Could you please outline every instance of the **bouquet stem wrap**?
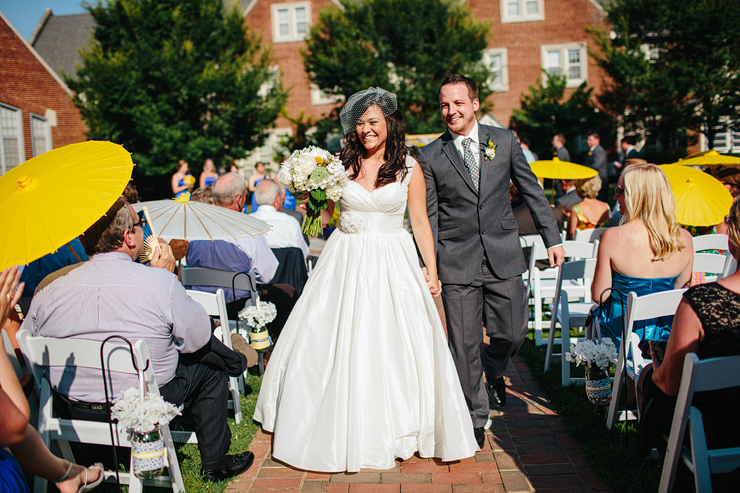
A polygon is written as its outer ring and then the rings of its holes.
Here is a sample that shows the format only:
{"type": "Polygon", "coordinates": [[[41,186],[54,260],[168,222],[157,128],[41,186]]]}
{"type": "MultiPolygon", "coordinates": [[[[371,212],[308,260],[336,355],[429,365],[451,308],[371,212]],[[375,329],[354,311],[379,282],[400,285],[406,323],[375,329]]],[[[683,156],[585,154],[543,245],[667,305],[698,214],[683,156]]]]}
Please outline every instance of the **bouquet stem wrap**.
{"type": "Polygon", "coordinates": [[[343,189],[347,184],[349,174],[345,169],[340,160],[327,151],[314,146],[310,146],[304,149],[294,151],[285,163],[280,167],[279,178],[281,183],[288,188],[296,198],[302,198],[307,192],[306,213],[302,226],[302,231],[306,234],[312,236],[318,236],[322,231],[321,211],[328,207],[328,200],[338,201],[341,197],[343,189]]]}

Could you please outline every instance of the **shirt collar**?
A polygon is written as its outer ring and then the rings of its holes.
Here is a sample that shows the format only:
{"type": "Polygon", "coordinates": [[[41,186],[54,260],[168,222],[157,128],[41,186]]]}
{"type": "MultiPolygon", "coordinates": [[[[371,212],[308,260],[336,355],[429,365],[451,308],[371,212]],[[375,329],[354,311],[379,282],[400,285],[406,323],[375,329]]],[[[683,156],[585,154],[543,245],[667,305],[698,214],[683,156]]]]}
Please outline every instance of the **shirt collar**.
{"type": "Polygon", "coordinates": [[[99,261],[103,261],[124,260],[133,261],[130,255],[124,252],[113,251],[109,252],[99,253],[93,255],[89,260],[99,261]]]}
{"type": "Polygon", "coordinates": [[[263,211],[265,212],[277,212],[277,211],[274,206],[265,204],[266,205],[260,205],[257,211],[257,212],[265,210],[263,211]]]}
{"type": "Polygon", "coordinates": [[[479,129],[478,125],[477,120],[474,120],[474,125],[469,135],[465,136],[456,133],[450,130],[451,135],[456,146],[462,148],[462,140],[467,137],[471,138],[473,140],[473,144],[470,148],[476,148],[480,145],[479,138],[479,129]]]}

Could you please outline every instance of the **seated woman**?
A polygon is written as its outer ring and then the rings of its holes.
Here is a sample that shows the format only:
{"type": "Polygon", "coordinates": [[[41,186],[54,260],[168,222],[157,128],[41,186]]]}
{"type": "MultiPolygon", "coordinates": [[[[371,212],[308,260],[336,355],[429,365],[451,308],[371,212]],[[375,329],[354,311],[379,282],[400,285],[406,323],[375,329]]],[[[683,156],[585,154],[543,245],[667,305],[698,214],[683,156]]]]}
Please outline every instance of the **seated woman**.
{"type": "MultiPolygon", "coordinates": [[[[650,377],[645,378],[642,391],[645,398],[642,417],[638,430],[641,441],[641,451],[647,456],[653,443],[664,443],[656,440],[660,432],[669,433],[683,369],[685,354],[696,353],[700,359],[736,355],[740,355],[740,270],[718,282],[694,286],[685,293],[676,313],[663,362],[650,377]]],[[[721,448],[737,446],[740,441],[740,424],[736,418],[736,410],[732,403],[740,402],[740,388],[696,393],[692,404],[702,412],[706,438],[709,448],[721,448]]],[[[740,202],[735,199],[727,220],[730,252],[736,260],[740,257],[740,202]]]]}
{"type": "Polygon", "coordinates": [[[568,226],[567,239],[571,240],[574,238],[576,230],[580,230],[593,229],[597,227],[607,227],[611,218],[608,203],[596,199],[603,183],[597,174],[594,178],[586,179],[576,180],[576,191],[578,195],[582,200],[571,208],[571,213],[568,222],[568,226]]]}
{"type": "MultiPolygon", "coordinates": [[[[627,293],[633,291],[639,296],[688,286],[693,266],[693,250],[691,235],[681,228],[675,219],[673,192],[665,174],[656,164],[630,166],[620,177],[614,194],[623,217],[620,226],[607,229],[601,238],[591,290],[593,300],[599,303],[605,290],[613,289],[602,310],[599,319],[602,335],[611,338],[617,343],[621,340],[623,321],[623,309],[622,298],[626,304],[627,293]]],[[[635,323],[634,329],[642,341],[662,341],[663,348],[669,336],[672,317],[663,317],[635,323]]],[[[651,357],[645,347],[641,346],[646,357],[651,357]]]]}

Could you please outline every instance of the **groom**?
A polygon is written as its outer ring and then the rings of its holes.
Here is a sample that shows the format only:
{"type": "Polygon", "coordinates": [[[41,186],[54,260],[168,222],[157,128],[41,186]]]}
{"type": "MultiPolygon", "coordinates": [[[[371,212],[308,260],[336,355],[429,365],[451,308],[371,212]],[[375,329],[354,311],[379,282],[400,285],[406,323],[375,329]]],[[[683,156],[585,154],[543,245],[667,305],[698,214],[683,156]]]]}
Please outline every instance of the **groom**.
{"type": "Polygon", "coordinates": [[[455,74],[447,77],[439,89],[439,101],[443,120],[448,129],[443,135],[419,151],[419,161],[426,179],[428,214],[435,242],[439,279],[443,285],[442,298],[445,311],[450,348],[468,405],[479,446],[484,444],[484,427],[489,419],[489,407],[505,405],[506,397],[503,376],[510,358],[521,345],[526,335],[526,303],[521,275],[526,269],[519,241],[517,224],[510,205],[509,185],[512,180],[519,190],[547,247],[551,267],[562,264],[564,252],[554,216],[513,132],[479,124],[474,116],[479,106],[477,86],[470,78],[455,74]],[[491,344],[480,351],[483,339],[483,325],[491,344]],[[482,380],[483,372],[487,375],[485,387],[482,380]]]}

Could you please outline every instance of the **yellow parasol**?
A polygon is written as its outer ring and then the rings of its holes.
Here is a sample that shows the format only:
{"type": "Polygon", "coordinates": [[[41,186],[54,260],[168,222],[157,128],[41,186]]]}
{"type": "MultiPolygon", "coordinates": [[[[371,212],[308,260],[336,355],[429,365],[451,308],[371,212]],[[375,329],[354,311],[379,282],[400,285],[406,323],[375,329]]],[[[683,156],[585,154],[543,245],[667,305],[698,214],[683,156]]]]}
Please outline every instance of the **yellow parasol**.
{"type": "Polygon", "coordinates": [[[675,200],[676,218],[680,224],[694,226],[712,226],[720,223],[729,211],[733,200],[731,195],[721,182],[707,173],[690,167],[672,164],[659,166],[666,174],[673,190],[675,200]]]}
{"type": "Polygon", "coordinates": [[[740,165],[740,157],[736,157],[734,156],[721,154],[713,150],[704,152],[684,158],[672,164],[686,166],[709,166],[732,165],[740,165]]]}
{"type": "Polygon", "coordinates": [[[571,180],[592,178],[597,175],[597,171],[589,167],[565,161],[560,161],[557,157],[550,160],[541,160],[530,163],[530,166],[534,174],[539,178],[545,178],[571,180]]]}
{"type": "Polygon", "coordinates": [[[4,215],[4,226],[0,231],[0,270],[15,264],[26,264],[56,250],[82,233],[103,215],[122,193],[131,176],[133,165],[130,154],[122,146],[108,142],[88,141],[52,150],[29,160],[0,176],[0,207],[4,215]]]}

